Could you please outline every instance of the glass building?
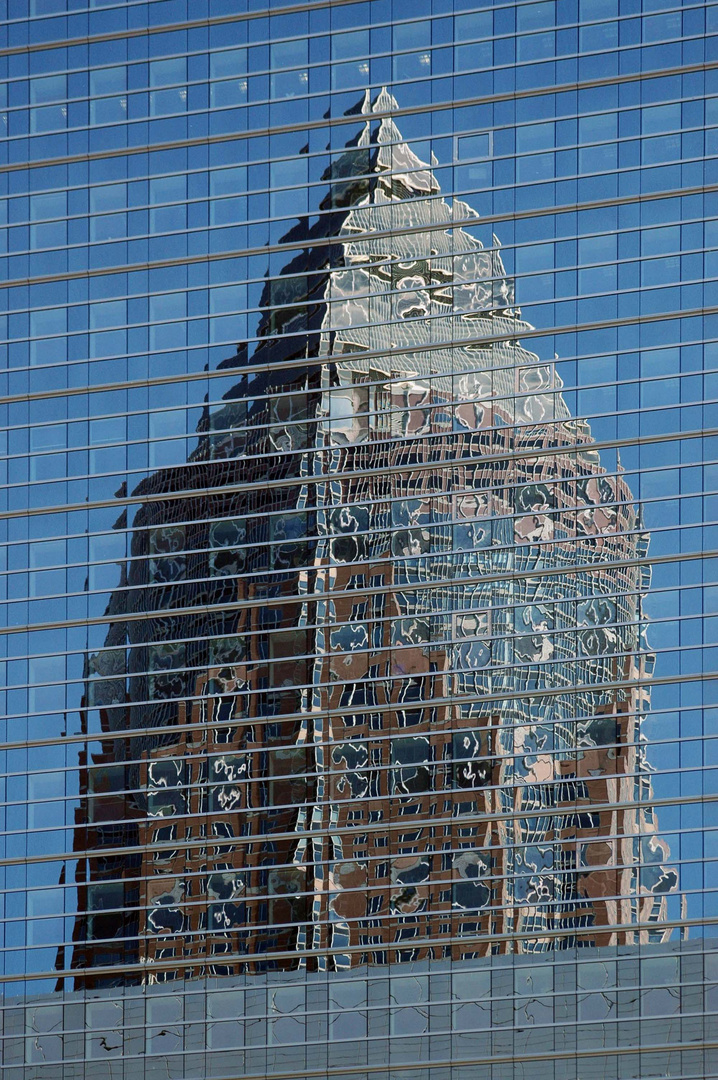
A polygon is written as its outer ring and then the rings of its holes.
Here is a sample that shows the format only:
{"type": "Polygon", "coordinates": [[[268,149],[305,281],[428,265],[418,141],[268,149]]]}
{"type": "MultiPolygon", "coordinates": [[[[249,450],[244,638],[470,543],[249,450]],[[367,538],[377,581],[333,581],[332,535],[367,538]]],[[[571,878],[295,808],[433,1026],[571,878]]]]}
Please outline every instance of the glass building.
{"type": "Polygon", "coordinates": [[[2,608],[1,1080],[535,1080],[703,1080],[718,1076],[717,728],[718,590],[716,563],[718,260],[718,8],[668,0],[329,2],[141,0],[1,0],[0,7],[2,242],[0,417],[2,608]]]}

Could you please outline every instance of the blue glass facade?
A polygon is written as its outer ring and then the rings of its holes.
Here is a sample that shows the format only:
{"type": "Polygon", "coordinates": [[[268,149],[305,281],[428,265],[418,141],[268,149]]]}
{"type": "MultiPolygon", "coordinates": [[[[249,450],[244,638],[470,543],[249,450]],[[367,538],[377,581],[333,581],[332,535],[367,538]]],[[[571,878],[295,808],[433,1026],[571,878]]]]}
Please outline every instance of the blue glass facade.
{"type": "Polygon", "coordinates": [[[71,0],[8,0],[0,5],[1,114],[0,463],[2,847],[0,851],[2,1080],[319,1077],[353,1080],[605,1080],[718,1077],[716,1050],[715,574],[718,60],[715,5],[633,0],[547,0],[479,6],[471,0],[274,3],[216,0],[206,9],[176,0],[71,7],[71,0]]]}

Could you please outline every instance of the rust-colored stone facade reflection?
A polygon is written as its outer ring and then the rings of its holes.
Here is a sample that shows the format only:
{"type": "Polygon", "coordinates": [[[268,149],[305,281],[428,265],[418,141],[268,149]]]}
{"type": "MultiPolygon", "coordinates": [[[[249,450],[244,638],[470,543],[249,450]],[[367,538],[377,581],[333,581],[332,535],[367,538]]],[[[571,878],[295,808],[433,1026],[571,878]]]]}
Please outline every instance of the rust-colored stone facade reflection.
{"type": "Polygon", "coordinates": [[[104,749],[87,764],[77,835],[82,893],[72,966],[107,982],[118,938],[143,980],[301,966],[331,970],[372,963],[663,939],[667,896],[677,881],[657,832],[641,730],[653,660],[645,641],[642,598],[649,585],[646,536],[619,461],[600,457],[586,422],[570,417],[554,367],[520,344],[533,331],[517,308],[495,237],[488,248],[472,233],[472,208],[442,199],[432,168],[412,154],[389,117],[394,101],[385,93],[364,106],[362,135],[336,168],[323,235],[287,268],[286,277],[266,286],[260,346],[251,361],[243,349],[224,366],[242,370],[219,406],[207,409],[188,463],[149,477],[133,525],[132,565],[109,607],[107,648],[88,658],[87,711],[97,710],[104,749]],[[99,855],[112,831],[88,826],[99,803],[124,838],[110,858],[99,855]],[[115,768],[115,795],[100,795],[100,778],[115,768]],[[96,923],[93,903],[114,914],[96,923]]]}

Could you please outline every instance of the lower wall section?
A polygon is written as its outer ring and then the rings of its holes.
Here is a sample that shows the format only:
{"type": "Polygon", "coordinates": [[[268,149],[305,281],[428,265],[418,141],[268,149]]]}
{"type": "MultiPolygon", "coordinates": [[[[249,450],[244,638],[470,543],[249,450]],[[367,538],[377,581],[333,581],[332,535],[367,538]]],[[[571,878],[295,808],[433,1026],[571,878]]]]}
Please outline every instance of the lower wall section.
{"type": "Polygon", "coordinates": [[[172,982],[79,994],[67,993],[7,1000],[3,1012],[2,1080],[184,1080],[188,1078],[295,1080],[336,1076],[348,1080],[625,1080],[629,1078],[705,1078],[718,1076],[718,950],[714,940],[579,950],[537,955],[499,956],[451,963],[425,961],[393,967],[358,968],[345,973],[289,972],[172,982]]]}

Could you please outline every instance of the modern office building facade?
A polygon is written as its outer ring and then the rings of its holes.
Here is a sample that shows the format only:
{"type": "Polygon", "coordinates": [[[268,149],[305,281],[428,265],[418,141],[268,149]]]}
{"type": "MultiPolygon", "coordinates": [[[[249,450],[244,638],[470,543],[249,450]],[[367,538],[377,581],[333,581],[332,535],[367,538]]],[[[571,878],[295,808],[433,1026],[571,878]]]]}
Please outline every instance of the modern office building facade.
{"type": "Polygon", "coordinates": [[[470,0],[272,3],[220,0],[200,9],[182,0],[72,7],[71,0],[8,0],[1,13],[3,235],[0,549],[3,565],[2,1080],[319,1077],[353,1080],[570,1080],[718,1076],[715,727],[716,292],[718,67],[715,6],[654,0],[549,0],[482,6],[470,0]]]}

